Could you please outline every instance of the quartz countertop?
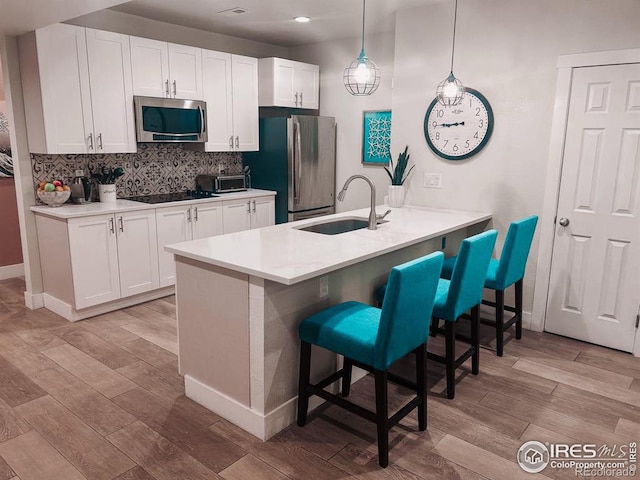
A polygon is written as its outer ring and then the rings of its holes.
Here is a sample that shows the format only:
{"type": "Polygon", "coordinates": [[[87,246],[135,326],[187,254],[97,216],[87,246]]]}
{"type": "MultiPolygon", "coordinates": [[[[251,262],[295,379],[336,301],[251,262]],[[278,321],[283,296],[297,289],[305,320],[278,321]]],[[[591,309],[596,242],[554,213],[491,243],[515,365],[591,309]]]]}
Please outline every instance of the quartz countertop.
{"type": "Polygon", "coordinates": [[[58,207],[52,207],[44,205],[33,206],[29,208],[35,213],[61,219],[67,219],[94,215],[119,213],[129,211],[155,209],[175,206],[178,205],[187,205],[199,203],[221,202],[225,201],[276,195],[275,191],[262,190],[258,189],[250,189],[240,192],[223,193],[216,197],[152,204],[122,199],[119,199],[112,203],[95,202],[80,204],[66,203],[58,207]]]}
{"type": "MultiPolygon", "coordinates": [[[[358,217],[367,220],[369,208],[217,236],[165,246],[165,250],[176,255],[284,284],[291,285],[321,275],[415,244],[491,219],[491,213],[433,209],[425,207],[405,206],[401,208],[393,208],[376,230],[361,229],[336,235],[326,235],[303,231],[298,228],[342,218],[358,217]]],[[[383,213],[387,206],[377,206],[377,213],[383,213]]]]}

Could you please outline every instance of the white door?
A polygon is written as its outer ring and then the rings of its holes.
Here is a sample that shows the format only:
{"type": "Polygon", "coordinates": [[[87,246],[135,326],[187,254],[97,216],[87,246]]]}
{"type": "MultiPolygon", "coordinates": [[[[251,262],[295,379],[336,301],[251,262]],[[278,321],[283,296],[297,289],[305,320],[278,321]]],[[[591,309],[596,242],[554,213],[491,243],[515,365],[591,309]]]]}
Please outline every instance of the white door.
{"type": "Polygon", "coordinates": [[[193,221],[192,225],[193,239],[197,239],[207,237],[219,235],[223,233],[223,211],[222,202],[213,202],[211,203],[198,203],[192,206],[192,217],[193,221]]]}
{"type": "Polygon", "coordinates": [[[133,86],[134,95],[158,97],[170,97],[169,72],[168,43],[145,38],[130,36],[132,70],[133,86]]]}
{"type": "Polygon", "coordinates": [[[199,100],[203,100],[202,55],[202,50],[196,47],[174,44],[168,44],[168,48],[170,72],[170,85],[171,97],[184,99],[199,100]]]}
{"type": "Polygon", "coordinates": [[[69,246],[71,257],[72,274],[76,309],[81,309],[120,298],[120,288],[118,266],[118,256],[114,215],[100,215],[96,216],[68,219],[69,246]]]}
{"type": "Polygon", "coordinates": [[[251,228],[251,201],[246,199],[241,200],[223,201],[223,230],[224,234],[247,230],[251,228]]]}
{"type": "Polygon", "coordinates": [[[297,91],[299,92],[299,107],[307,109],[319,109],[319,67],[316,65],[302,63],[298,63],[296,74],[297,91]]]}
{"type": "Polygon", "coordinates": [[[164,246],[172,244],[192,240],[191,211],[189,204],[180,206],[161,208],[156,209],[157,245],[159,264],[159,277],[160,287],[165,287],[175,284],[175,266],[174,255],[165,251],[164,246]]]}
{"type": "Polygon", "coordinates": [[[273,197],[258,197],[251,200],[251,229],[260,228],[273,225],[275,224],[275,201],[273,197]]]}
{"type": "MultiPolygon", "coordinates": [[[[42,105],[44,116],[46,151],[38,153],[63,154],[94,153],[89,148],[92,140],[88,137],[93,134],[93,125],[85,32],[85,28],[64,24],[56,24],[36,30],[36,38],[42,95],[42,105]]],[[[32,152],[40,149],[31,148],[32,152]]]]}
{"type": "Polygon", "coordinates": [[[95,139],[94,152],[99,153],[115,153],[136,152],[136,146],[133,104],[133,93],[129,36],[115,33],[91,29],[86,29],[88,58],[91,87],[91,100],[93,115],[93,128],[95,139]]]}
{"type": "Polygon", "coordinates": [[[203,96],[207,106],[207,119],[208,141],[205,145],[205,151],[234,151],[233,126],[232,70],[231,54],[207,50],[203,50],[203,96]]]}
{"type": "Polygon", "coordinates": [[[556,227],[545,330],[628,352],[633,350],[640,293],[638,269],[640,265],[640,64],[575,68],[572,83],[556,227]]]}
{"type": "Polygon", "coordinates": [[[276,58],[274,61],[274,103],[276,106],[291,107],[297,107],[296,101],[298,93],[296,88],[297,86],[295,80],[295,62],[283,59],[276,58]]]}
{"type": "Polygon", "coordinates": [[[258,62],[256,58],[232,55],[233,93],[233,128],[235,149],[241,151],[259,151],[259,119],[258,96],[258,62]]]}
{"type": "Polygon", "coordinates": [[[116,214],[118,253],[118,259],[120,276],[121,296],[126,297],[159,288],[157,239],[155,215],[155,210],[149,211],[135,211],[116,214]]]}

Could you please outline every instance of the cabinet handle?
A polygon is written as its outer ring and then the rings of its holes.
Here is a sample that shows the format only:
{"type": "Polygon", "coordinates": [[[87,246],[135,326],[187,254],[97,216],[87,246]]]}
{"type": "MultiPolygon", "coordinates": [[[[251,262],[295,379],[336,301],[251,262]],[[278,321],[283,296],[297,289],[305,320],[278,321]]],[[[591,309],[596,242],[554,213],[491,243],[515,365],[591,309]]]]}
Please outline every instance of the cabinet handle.
{"type": "Polygon", "coordinates": [[[255,214],[256,210],[256,202],[254,199],[252,202],[253,207],[253,211],[255,214]]]}
{"type": "Polygon", "coordinates": [[[94,149],[93,134],[94,133],[90,133],[88,138],[89,142],[89,149],[92,150],[94,149]]]}
{"type": "Polygon", "coordinates": [[[124,232],[123,216],[119,217],[119,228],[120,232],[124,232]]]}
{"type": "Polygon", "coordinates": [[[169,85],[169,81],[168,78],[165,82],[165,93],[166,97],[170,97],[169,85]]]}
{"type": "Polygon", "coordinates": [[[247,213],[251,213],[251,201],[247,201],[247,213]]]}
{"type": "Polygon", "coordinates": [[[187,221],[189,224],[192,220],[191,215],[191,209],[190,207],[187,211],[187,221]]]}
{"type": "Polygon", "coordinates": [[[196,206],[194,209],[194,221],[198,222],[198,209],[196,206]]]}
{"type": "Polygon", "coordinates": [[[296,92],[295,95],[295,105],[297,108],[298,104],[298,92],[296,92]]]}
{"type": "Polygon", "coordinates": [[[177,95],[177,89],[176,80],[174,80],[173,83],[173,93],[174,99],[177,95]]]}
{"type": "Polygon", "coordinates": [[[109,226],[111,234],[115,234],[115,230],[114,219],[112,216],[109,220],[109,226]]]}
{"type": "Polygon", "coordinates": [[[98,147],[101,151],[103,148],[102,133],[99,133],[97,138],[98,140],[98,147]]]}
{"type": "Polygon", "coordinates": [[[239,149],[239,136],[236,136],[235,143],[236,149],[239,149]]]}
{"type": "Polygon", "coordinates": [[[302,107],[303,103],[303,94],[301,91],[299,96],[300,100],[300,107],[302,107]]]}
{"type": "Polygon", "coordinates": [[[229,146],[232,150],[233,148],[233,136],[230,136],[229,139],[229,146]]]}

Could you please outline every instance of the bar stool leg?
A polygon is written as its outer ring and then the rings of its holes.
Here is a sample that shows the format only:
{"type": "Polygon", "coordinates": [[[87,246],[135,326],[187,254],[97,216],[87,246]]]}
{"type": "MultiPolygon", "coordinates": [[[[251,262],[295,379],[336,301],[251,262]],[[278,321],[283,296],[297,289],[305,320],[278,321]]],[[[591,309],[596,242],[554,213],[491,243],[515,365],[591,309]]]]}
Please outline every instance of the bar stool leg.
{"type": "Polygon", "coordinates": [[[504,290],[495,290],[495,304],[496,332],[496,352],[499,357],[503,356],[504,336],[504,290]]]}
{"type": "Polygon", "coordinates": [[[387,387],[387,371],[374,370],[375,379],[377,430],[377,436],[379,465],[384,468],[388,466],[389,449],[388,442],[389,425],[388,424],[388,410],[387,387]]]}
{"type": "Polygon", "coordinates": [[[523,279],[519,279],[515,284],[515,303],[516,315],[518,315],[518,319],[516,323],[516,339],[522,339],[522,314],[523,292],[523,279]]]}
{"type": "Polygon", "coordinates": [[[472,357],[472,373],[476,376],[479,372],[479,360],[480,356],[479,339],[480,311],[480,307],[481,306],[477,305],[472,308],[471,313],[471,341],[474,351],[472,357]]]}
{"type": "Polygon", "coordinates": [[[300,361],[299,380],[298,401],[297,424],[302,427],[306,424],[309,397],[307,390],[310,380],[311,344],[303,341],[301,342],[300,361]]]}
{"type": "Polygon", "coordinates": [[[344,356],[343,365],[342,390],[342,396],[346,397],[350,394],[350,390],[352,375],[352,361],[348,358],[344,356]]]}
{"type": "Polygon", "coordinates": [[[432,337],[436,337],[437,335],[437,330],[439,326],[440,319],[438,319],[434,317],[431,321],[430,328],[430,336],[432,337]]]}
{"type": "Polygon", "coordinates": [[[420,346],[416,351],[416,370],[417,374],[416,378],[418,402],[418,415],[419,431],[425,431],[427,424],[427,388],[426,365],[426,361],[427,357],[426,352],[426,343],[420,346]]]}
{"type": "Polygon", "coordinates": [[[449,321],[445,320],[445,362],[446,368],[447,390],[447,397],[452,400],[455,396],[455,321],[449,321]]]}

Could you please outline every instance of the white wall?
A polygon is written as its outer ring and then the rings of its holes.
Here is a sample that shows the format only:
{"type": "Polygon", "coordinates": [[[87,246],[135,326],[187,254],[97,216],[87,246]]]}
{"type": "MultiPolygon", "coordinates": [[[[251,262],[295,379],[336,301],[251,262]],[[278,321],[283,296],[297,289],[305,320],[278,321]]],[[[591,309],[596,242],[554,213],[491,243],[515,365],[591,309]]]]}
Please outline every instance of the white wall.
{"type": "MultiPolygon", "coordinates": [[[[439,207],[493,211],[494,225],[500,232],[498,250],[510,221],[531,214],[540,214],[542,210],[552,115],[555,97],[556,59],[561,54],[640,47],[640,2],[633,0],[535,0],[464,0],[459,3],[454,73],[463,83],[482,92],[492,105],[495,116],[495,127],[492,138],[481,153],[465,161],[452,162],[440,159],[431,152],[424,138],[422,126],[425,112],[434,95],[435,87],[449,72],[453,10],[453,2],[439,3],[419,8],[398,12],[395,37],[392,146],[395,150],[408,143],[416,164],[416,174],[409,187],[408,200],[413,203],[439,207]],[[423,172],[442,173],[444,187],[440,190],[422,188],[423,172]]],[[[530,258],[525,285],[525,310],[531,310],[537,247],[537,237],[530,258]]]]}
{"type": "MultiPolygon", "coordinates": [[[[360,53],[361,41],[360,37],[320,43],[290,49],[291,58],[320,66],[320,114],[335,117],[337,124],[337,192],[341,189],[346,179],[353,174],[365,174],[374,180],[377,190],[377,204],[382,203],[390,181],[381,166],[362,166],[362,112],[366,110],[383,110],[391,108],[391,90],[393,71],[394,34],[367,36],[365,47],[367,56],[381,68],[381,84],[372,96],[358,97],[350,95],[343,84],[342,76],[344,70],[360,53]]],[[[337,212],[347,211],[368,206],[370,202],[370,191],[365,182],[358,180],[350,185],[344,202],[337,202],[337,212]]],[[[399,153],[393,150],[394,157],[399,153]]]]}

